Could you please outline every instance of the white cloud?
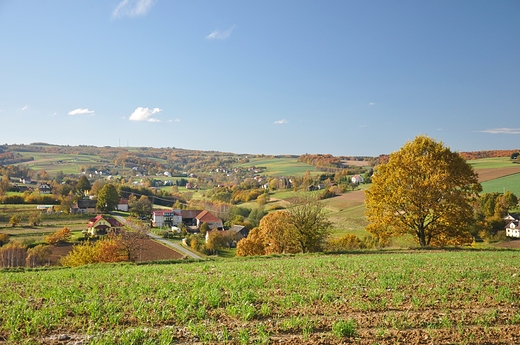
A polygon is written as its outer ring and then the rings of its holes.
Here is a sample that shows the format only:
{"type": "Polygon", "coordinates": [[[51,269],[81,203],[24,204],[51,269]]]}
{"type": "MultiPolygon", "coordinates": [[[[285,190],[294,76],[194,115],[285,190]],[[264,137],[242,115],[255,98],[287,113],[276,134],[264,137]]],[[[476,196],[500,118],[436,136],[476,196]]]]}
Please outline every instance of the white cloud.
{"type": "Polygon", "coordinates": [[[78,108],[74,110],[73,110],[68,113],[68,115],[77,115],[88,114],[92,114],[95,112],[93,111],[88,109],[84,109],[78,108]]]}
{"type": "Polygon", "coordinates": [[[369,105],[372,106],[376,104],[375,102],[370,102],[369,105]]]}
{"type": "Polygon", "coordinates": [[[24,111],[28,109],[29,107],[30,106],[26,105],[22,108],[21,109],[20,111],[24,111]]]}
{"type": "Polygon", "coordinates": [[[170,122],[170,123],[173,122],[180,122],[180,119],[177,118],[173,120],[171,119],[167,121],[170,122]]]}
{"type": "Polygon", "coordinates": [[[153,4],[153,0],[122,0],[116,7],[113,12],[112,15],[113,18],[119,18],[127,16],[128,17],[133,17],[145,15],[149,10],[153,4]]]}
{"type": "Polygon", "coordinates": [[[285,118],[274,122],[274,124],[287,124],[288,122],[285,118]]]}
{"type": "Polygon", "coordinates": [[[159,108],[153,108],[153,109],[142,107],[138,107],[131,115],[129,119],[131,121],[140,121],[157,122],[161,122],[159,119],[153,118],[151,116],[159,113],[163,110],[159,108]]]}
{"type": "Polygon", "coordinates": [[[494,134],[520,134],[520,128],[495,128],[493,129],[489,129],[480,131],[480,132],[494,134]]]}
{"type": "Polygon", "coordinates": [[[223,40],[229,38],[232,32],[235,28],[237,26],[233,25],[232,27],[224,31],[219,30],[217,29],[208,35],[207,34],[206,39],[211,40],[223,40]]]}

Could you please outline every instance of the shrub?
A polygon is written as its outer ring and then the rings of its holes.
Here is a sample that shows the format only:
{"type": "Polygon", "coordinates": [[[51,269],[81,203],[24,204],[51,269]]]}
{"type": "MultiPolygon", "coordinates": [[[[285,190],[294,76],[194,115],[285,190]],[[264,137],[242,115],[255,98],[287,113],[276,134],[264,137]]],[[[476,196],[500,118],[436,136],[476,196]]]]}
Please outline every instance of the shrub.
{"type": "Polygon", "coordinates": [[[8,243],[9,243],[9,235],[7,234],[1,233],[0,236],[0,247],[8,243]]]}
{"type": "Polygon", "coordinates": [[[66,227],[65,227],[53,234],[46,237],[45,236],[45,241],[49,244],[55,245],[62,242],[66,242],[70,241],[71,235],[71,231],[66,227]]]}

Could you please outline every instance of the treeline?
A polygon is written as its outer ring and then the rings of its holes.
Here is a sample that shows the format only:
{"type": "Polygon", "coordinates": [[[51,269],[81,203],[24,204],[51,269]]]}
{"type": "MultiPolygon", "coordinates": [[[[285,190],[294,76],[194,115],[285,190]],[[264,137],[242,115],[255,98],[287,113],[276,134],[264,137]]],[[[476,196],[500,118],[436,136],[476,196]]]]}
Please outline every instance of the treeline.
{"type": "Polygon", "coordinates": [[[334,156],[330,154],[302,154],[298,159],[298,161],[311,165],[315,166],[318,170],[333,172],[338,170],[347,168],[351,169],[352,168],[360,170],[362,169],[358,166],[351,166],[346,163],[346,161],[366,161],[371,163],[375,161],[375,157],[359,156],[334,156]]]}
{"type": "Polygon", "coordinates": [[[460,152],[460,154],[463,158],[467,160],[471,160],[485,158],[510,157],[516,153],[520,152],[520,150],[516,149],[518,150],[496,150],[482,151],[464,152],[460,152]]]}

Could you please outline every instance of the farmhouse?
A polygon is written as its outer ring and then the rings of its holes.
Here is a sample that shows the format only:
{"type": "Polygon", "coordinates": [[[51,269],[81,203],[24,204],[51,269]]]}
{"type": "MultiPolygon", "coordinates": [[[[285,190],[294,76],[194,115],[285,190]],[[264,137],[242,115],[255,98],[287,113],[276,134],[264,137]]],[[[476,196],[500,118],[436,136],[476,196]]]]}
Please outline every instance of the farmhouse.
{"type": "Polygon", "coordinates": [[[362,175],[357,174],[353,176],[352,175],[351,181],[352,183],[357,184],[364,183],[364,179],[362,175]]]}
{"type": "Polygon", "coordinates": [[[97,201],[96,200],[86,199],[81,199],[79,200],[78,200],[77,204],[72,207],[71,212],[74,213],[83,213],[81,214],[90,213],[95,213],[96,211],[96,205],[97,201]]]}
{"type": "Polygon", "coordinates": [[[223,224],[222,220],[212,214],[209,211],[205,210],[201,212],[195,217],[196,219],[196,225],[199,229],[203,223],[207,223],[209,227],[211,230],[216,229],[223,229],[223,224]]]}
{"type": "Polygon", "coordinates": [[[123,227],[121,223],[114,218],[101,215],[97,215],[96,217],[89,219],[87,226],[87,233],[92,236],[105,235],[112,232],[117,233],[121,231],[123,227]]]}
{"type": "Polygon", "coordinates": [[[507,237],[520,238],[520,232],[519,221],[514,218],[510,216],[508,216],[514,219],[510,220],[509,218],[509,221],[506,226],[506,235],[507,237]]]}
{"type": "Polygon", "coordinates": [[[38,190],[40,194],[51,194],[51,186],[47,183],[40,183],[38,186],[38,190]]]}
{"type": "Polygon", "coordinates": [[[156,227],[169,226],[176,226],[183,222],[182,215],[180,210],[153,210],[152,213],[152,226],[156,227]]]}
{"type": "Polygon", "coordinates": [[[128,199],[124,198],[120,198],[119,202],[117,206],[117,209],[118,211],[127,212],[129,211],[129,208],[128,199]]]}

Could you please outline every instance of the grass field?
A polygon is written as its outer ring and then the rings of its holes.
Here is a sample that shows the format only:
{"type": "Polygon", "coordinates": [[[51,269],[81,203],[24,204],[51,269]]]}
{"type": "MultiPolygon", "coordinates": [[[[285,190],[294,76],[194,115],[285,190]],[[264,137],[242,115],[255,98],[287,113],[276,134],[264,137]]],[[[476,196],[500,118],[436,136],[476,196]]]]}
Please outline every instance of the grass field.
{"type": "Polygon", "coordinates": [[[21,163],[18,165],[26,166],[35,171],[43,170],[52,175],[60,171],[66,174],[79,174],[81,166],[100,165],[104,164],[100,162],[101,158],[97,156],[87,155],[56,154],[50,153],[25,152],[19,152],[23,156],[34,157],[33,161],[21,163]]]}
{"type": "Polygon", "coordinates": [[[236,166],[245,168],[253,166],[266,168],[265,174],[272,176],[299,176],[303,175],[307,170],[314,174],[318,174],[314,166],[304,163],[297,161],[297,158],[284,158],[253,158],[247,163],[236,165],[236,166]]]}
{"type": "Polygon", "coordinates": [[[515,344],[520,342],[520,278],[516,264],[520,257],[518,251],[414,251],[410,252],[370,252],[363,254],[293,256],[138,266],[128,264],[95,266],[70,269],[0,272],[0,341],[16,344],[55,344],[60,339],[72,342],[88,340],[88,344],[169,344],[173,343],[228,344],[267,344],[274,343],[301,344],[515,344]]]}
{"type": "Polygon", "coordinates": [[[483,189],[483,193],[487,193],[496,192],[502,193],[505,191],[509,191],[513,193],[518,196],[520,196],[520,173],[519,173],[487,181],[481,183],[483,189]]]}
{"type": "Polygon", "coordinates": [[[485,158],[474,160],[468,160],[467,162],[476,170],[480,169],[499,168],[509,167],[517,165],[517,164],[512,163],[512,160],[508,157],[500,157],[496,158],[485,158]]]}

